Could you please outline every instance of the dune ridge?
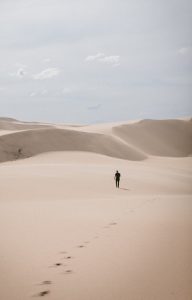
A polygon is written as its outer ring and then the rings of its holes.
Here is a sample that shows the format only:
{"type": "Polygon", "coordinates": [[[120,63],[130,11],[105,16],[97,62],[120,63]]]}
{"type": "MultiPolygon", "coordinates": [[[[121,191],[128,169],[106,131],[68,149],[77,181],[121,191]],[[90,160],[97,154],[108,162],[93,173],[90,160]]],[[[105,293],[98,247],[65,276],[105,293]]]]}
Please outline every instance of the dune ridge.
{"type": "Polygon", "coordinates": [[[191,282],[192,220],[192,158],[187,154],[191,153],[191,121],[182,122],[175,120],[156,121],[148,120],[107,124],[97,124],[75,127],[63,124],[54,124],[47,128],[38,127],[41,123],[28,123],[10,120],[6,120],[8,125],[12,125],[12,130],[4,129],[0,131],[0,160],[8,162],[0,164],[0,264],[3,272],[0,272],[0,300],[29,300],[43,297],[47,299],[94,300],[102,299],[109,300],[142,300],[191,300],[192,290],[191,282]],[[121,174],[120,187],[116,188],[114,176],[117,169],[121,174]],[[21,129],[13,127],[19,124],[21,129]],[[28,124],[34,127],[29,129],[28,124]]]}
{"type": "Polygon", "coordinates": [[[60,127],[54,124],[32,123],[22,122],[8,118],[0,118],[0,129],[4,133],[0,138],[0,162],[30,157],[42,153],[52,151],[81,151],[97,153],[117,158],[136,161],[140,161],[146,159],[150,156],[182,157],[191,156],[192,152],[192,119],[184,120],[179,119],[171,120],[142,120],[128,123],[112,124],[107,125],[106,128],[98,125],[82,126],[68,126],[64,125],[60,127]],[[5,134],[5,130],[9,130],[9,134],[5,134]],[[14,130],[11,134],[10,130],[14,130]]]}
{"type": "Polygon", "coordinates": [[[190,156],[192,152],[192,119],[188,120],[142,120],[136,123],[132,124],[126,124],[118,126],[113,127],[114,134],[121,138],[128,143],[136,147],[148,155],[160,156],[177,157],[181,157],[190,156]]]}
{"type": "Polygon", "coordinates": [[[66,129],[62,129],[52,128],[54,129],[49,129],[31,130],[14,133],[6,135],[0,137],[0,160],[1,162],[9,160],[13,160],[19,158],[24,158],[36,155],[37,154],[50,151],[78,151],[93,152],[102,154],[107,155],[113,157],[132,160],[142,160],[146,158],[143,154],[138,151],[136,151],[127,145],[122,143],[118,141],[113,137],[102,134],[95,133],[95,134],[66,129]],[[18,151],[19,149],[21,149],[19,154],[18,151]]]}
{"type": "Polygon", "coordinates": [[[46,124],[35,122],[21,122],[15,119],[11,118],[6,118],[0,117],[0,130],[14,130],[12,131],[19,130],[24,130],[35,129],[46,128],[50,128],[53,126],[50,124],[46,124]]]}

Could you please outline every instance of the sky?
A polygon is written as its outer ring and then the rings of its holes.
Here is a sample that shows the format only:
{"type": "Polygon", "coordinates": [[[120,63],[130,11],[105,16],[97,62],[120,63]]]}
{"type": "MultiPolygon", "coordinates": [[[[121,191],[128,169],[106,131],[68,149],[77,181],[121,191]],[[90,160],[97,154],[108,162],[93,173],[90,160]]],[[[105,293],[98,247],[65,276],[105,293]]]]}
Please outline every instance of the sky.
{"type": "Polygon", "coordinates": [[[83,124],[123,121],[138,119],[162,119],[192,116],[192,0],[57,0],[0,0],[0,116],[11,117],[26,121],[35,121],[83,124]]]}

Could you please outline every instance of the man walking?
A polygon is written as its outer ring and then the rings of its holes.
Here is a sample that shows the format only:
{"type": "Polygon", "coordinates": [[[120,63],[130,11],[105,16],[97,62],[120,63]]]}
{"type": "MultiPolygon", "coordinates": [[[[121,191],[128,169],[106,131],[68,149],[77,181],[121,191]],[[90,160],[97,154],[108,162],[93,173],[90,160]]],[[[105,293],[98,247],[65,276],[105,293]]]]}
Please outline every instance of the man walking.
{"type": "Polygon", "coordinates": [[[120,179],[121,175],[118,171],[118,169],[115,174],[115,177],[114,178],[116,182],[116,188],[119,188],[120,179]]]}

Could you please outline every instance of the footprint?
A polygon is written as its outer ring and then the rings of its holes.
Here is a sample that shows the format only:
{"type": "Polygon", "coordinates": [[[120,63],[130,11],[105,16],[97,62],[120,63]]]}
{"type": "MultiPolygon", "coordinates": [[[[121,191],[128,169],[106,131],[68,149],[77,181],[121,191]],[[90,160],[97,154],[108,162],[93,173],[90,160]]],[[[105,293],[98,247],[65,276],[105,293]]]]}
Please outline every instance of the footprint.
{"type": "Polygon", "coordinates": [[[63,275],[69,275],[74,273],[74,271],[70,269],[67,270],[61,273],[63,275]]]}
{"type": "Polygon", "coordinates": [[[42,297],[47,295],[51,293],[50,292],[49,290],[44,290],[46,291],[43,291],[37,294],[37,296],[42,297]]]}
{"type": "Polygon", "coordinates": [[[41,285],[49,285],[53,283],[49,280],[46,280],[42,282],[41,285]]]}
{"type": "Polygon", "coordinates": [[[68,260],[74,258],[71,256],[67,256],[62,259],[67,259],[68,260]]]}
{"type": "Polygon", "coordinates": [[[109,223],[109,225],[117,225],[117,223],[116,222],[113,222],[109,223]]]}
{"type": "Polygon", "coordinates": [[[72,274],[73,272],[73,271],[69,269],[70,270],[66,270],[65,273],[66,274],[72,274]]]}
{"type": "Polygon", "coordinates": [[[56,263],[53,265],[49,266],[49,268],[53,268],[57,267],[62,266],[62,263],[56,263]]]}
{"type": "Polygon", "coordinates": [[[86,246],[82,245],[80,245],[76,247],[80,248],[84,248],[86,246]]]}

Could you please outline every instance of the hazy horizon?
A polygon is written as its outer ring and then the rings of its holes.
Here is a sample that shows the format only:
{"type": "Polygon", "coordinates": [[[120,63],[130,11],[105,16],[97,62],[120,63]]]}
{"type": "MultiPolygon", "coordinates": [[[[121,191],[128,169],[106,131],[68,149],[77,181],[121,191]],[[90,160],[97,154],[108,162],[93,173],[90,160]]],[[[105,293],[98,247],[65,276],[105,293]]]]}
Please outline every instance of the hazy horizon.
{"type": "Polygon", "coordinates": [[[18,119],[11,116],[0,116],[0,120],[7,121],[11,120],[25,123],[34,123],[51,124],[49,125],[56,124],[65,124],[66,126],[69,125],[80,126],[99,125],[105,124],[122,123],[126,123],[133,122],[133,123],[146,120],[157,121],[177,120],[187,120],[192,119],[192,116],[181,116],[170,118],[172,117],[162,118],[140,118],[134,119],[128,118],[130,119],[125,119],[110,121],[111,120],[100,122],[89,122],[85,123],[81,122],[74,122],[56,121],[57,122],[51,121],[42,120],[24,119],[18,119]]]}
{"type": "Polygon", "coordinates": [[[1,0],[0,5],[0,45],[1,49],[0,88],[0,116],[15,118],[24,121],[32,121],[89,124],[132,120],[137,119],[155,119],[180,118],[192,115],[191,95],[192,91],[192,3],[188,0],[170,0],[166,1],[150,0],[111,1],[73,0],[17,0],[1,0]]]}

